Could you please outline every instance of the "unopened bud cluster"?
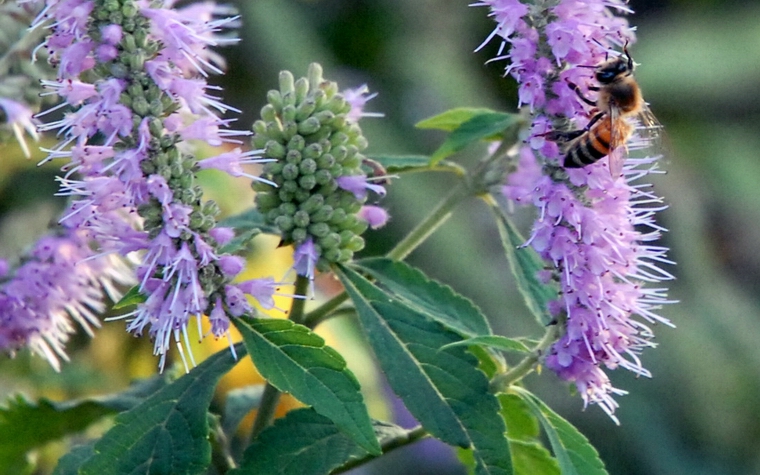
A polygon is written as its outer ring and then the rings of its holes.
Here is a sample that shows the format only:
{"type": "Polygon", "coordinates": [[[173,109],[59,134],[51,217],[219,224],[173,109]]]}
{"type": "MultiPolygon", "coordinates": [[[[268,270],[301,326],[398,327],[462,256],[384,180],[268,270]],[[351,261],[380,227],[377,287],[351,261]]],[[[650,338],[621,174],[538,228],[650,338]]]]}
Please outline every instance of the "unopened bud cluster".
{"type": "Polygon", "coordinates": [[[332,263],[347,261],[365,245],[361,235],[368,227],[367,223],[356,215],[366,200],[366,195],[359,196],[338,186],[338,178],[350,176],[365,176],[362,165],[365,158],[360,152],[366,148],[367,143],[358,125],[346,119],[351,106],[339,92],[337,83],[323,80],[321,67],[317,64],[310,64],[307,78],[296,79],[286,70],[279,75],[280,89],[268,91],[268,104],[262,108],[261,118],[253,124],[253,143],[256,148],[263,149],[263,156],[276,159],[265,166],[262,177],[275,183],[276,187],[255,183],[257,205],[269,223],[278,227],[285,243],[298,246],[311,237],[320,258],[316,268],[324,270],[332,263]]]}

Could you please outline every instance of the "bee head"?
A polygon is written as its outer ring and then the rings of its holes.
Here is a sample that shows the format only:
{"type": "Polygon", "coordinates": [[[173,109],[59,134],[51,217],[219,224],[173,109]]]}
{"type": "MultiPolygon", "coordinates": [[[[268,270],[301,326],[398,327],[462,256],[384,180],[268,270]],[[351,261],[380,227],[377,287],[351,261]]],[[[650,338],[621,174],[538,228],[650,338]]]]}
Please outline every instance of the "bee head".
{"type": "Polygon", "coordinates": [[[616,58],[604,62],[597,67],[595,73],[596,80],[601,84],[610,84],[620,77],[629,76],[633,71],[634,67],[634,63],[627,49],[627,42],[623,49],[624,54],[616,58]]]}

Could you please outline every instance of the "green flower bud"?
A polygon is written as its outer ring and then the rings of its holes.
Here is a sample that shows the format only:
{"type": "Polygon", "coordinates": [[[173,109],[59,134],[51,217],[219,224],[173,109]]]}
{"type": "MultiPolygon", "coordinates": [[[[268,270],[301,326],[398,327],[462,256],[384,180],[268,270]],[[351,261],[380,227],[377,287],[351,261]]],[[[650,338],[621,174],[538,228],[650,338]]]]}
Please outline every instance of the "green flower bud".
{"type": "Polygon", "coordinates": [[[331,262],[338,262],[340,258],[341,252],[339,248],[331,248],[324,250],[322,256],[326,261],[331,262]]]}
{"type": "Polygon", "coordinates": [[[273,107],[275,111],[282,111],[284,106],[282,96],[278,90],[271,90],[267,92],[267,102],[273,107]]]}
{"type": "Polygon", "coordinates": [[[292,240],[297,243],[301,243],[305,241],[308,236],[306,229],[302,228],[297,228],[292,230],[291,236],[292,240]]]}
{"type": "Polygon", "coordinates": [[[338,208],[334,208],[331,215],[329,219],[329,223],[341,229],[342,229],[342,224],[345,222],[347,215],[344,209],[338,208]]]}
{"type": "Polygon", "coordinates": [[[354,252],[357,252],[363,249],[365,245],[365,241],[362,237],[358,235],[354,235],[346,245],[344,248],[354,252]]]}
{"type": "Polygon", "coordinates": [[[324,200],[324,196],[317,194],[309,196],[309,198],[299,205],[299,209],[303,210],[309,213],[313,213],[322,207],[324,200]]]}
{"type": "Polygon", "coordinates": [[[197,212],[192,212],[190,215],[189,223],[189,227],[192,229],[197,229],[202,225],[204,220],[204,216],[201,213],[197,212]]]}
{"type": "Polygon", "coordinates": [[[283,122],[296,122],[296,110],[295,106],[291,105],[287,105],[283,107],[281,116],[283,122]]]}
{"type": "MultiPolygon", "coordinates": [[[[334,181],[333,177],[329,170],[322,169],[315,172],[315,179],[318,184],[324,186],[329,184],[334,181]]],[[[320,189],[320,192],[324,194],[328,194],[335,190],[333,188],[328,186],[328,187],[324,189],[320,189]]]]}
{"type": "Polygon", "coordinates": [[[351,250],[343,248],[340,252],[340,256],[337,262],[339,262],[343,263],[348,262],[353,258],[353,254],[354,254],[351,250]]]}
{"type": "Polygon", "coordinates": [[[316,143],[312,143],[305,148],[302,153],[305,158],[313,159],[317,159],[318,157],[322,155],[322,150],[320,146],[316,143]]]}
{"type": "MultiPolygon", "coordinates": [[[[319,209],[312,213],[311,218],[311,222],[329,222],[334,212],[332,207],[328,205],[323,205],[319,209]]],[[[315,196],[321,196],[320,194],[315,196]]]]}
{"type": "Polygon", "coordinates": [[[124,3],[121,8],[121,11],[122,15],[126,18],[132,18],[136,16],[138,11],[136,5],[132,2],[124,2],[124,3]]]}
{"type": "MultiPolygon", "coordinates": [[[[332,153],[338,163],[341,163],[346,158],[348,154],[348,150],[345,146],[341,144],[336,145],[333,141],[333,146],[332,153]]],[[[346,135],[346,142],[348,139],[346,135]]],[[[334,135],[339,135],[338,133],[334,135]]]]}
{"type": "Polygon", "coordinates": [[[298,210],[293,216],[294,224],[299,227],[304,228],[308,226],[310,222],[310,217],[308,212],[302,210],[298,210]]]}
{"type": "Polygon", "coordinates": [[[150,106],[146,99],[143,97],[134,97],[132,103],[131,107],[133,111],[137,116],[144,117],[149,114],[150,106]]]}
{"type": "Polygon", "coordinates": [[[111,75],[117,79],[123,79],[129,76],[129,70],[124,64],[118,63],[112,63],[109,69],[111,71],[111,75]]]}
{"type": "Polygon", "coordinates": [[[311,135],[315,133],[320,129],[321,125],[320,120],[312,116],[303,121],[298,124],[298,133],[304,136],[311,135]]]}
{"type": "Polygon", "coordinates": [[[296,134],[288,141],[287,147],[289,150],[301,152],[306,145],[304,137],[300,135],[296,134]]]}
{"type": "Polygon", "coordinates": [[[285,147],[281,144],[274,140],[269,140],[266,144],[264,150],[264,156],[271,158],[280,159],[284,157],[286,153],[285,147]]]}
{"type": "Polygon", "coordinates": [[[317,241],[322,248],[325,249],[337,248],[340,243],[340,238],[337,233],[329,233],[323,237],[319,238],[317,241]]]}
{"type": "Polygon", "coordinates": [[[294,228],[294,221],[293,217],[285,215],[280,215],[274,220],[274,224],[281,230],[287,232],[294,228]]]}
{"type": "Polygon", "coordinates": [[[314,159],[310,158],[306,158],[299,164],[300,174],[314,174],[317,169],[317,163],[314,159]]]}
{"type": "Polygon", "coordinates": [[[263,120],[267,122],[274,122],[278,120],[277,113],[274,107],[270,104],[266,104],[261,108],[260,114],[263,120]]]}
{"type": "Polygon", "coordinates": [[[298,202],[303,202],[307,200],[311,195],[311,191],[299,187],[294,193],[294,199],[298,202]]]}
{"type": "Polygon", "coordinates": [[[283,190],[289,193],[295,193],[301,189],[295,180],[285,180],[280,187],[283,190]]]}
{"type": "MultiPolygon", "coordinates": [[[[305,99],[308,93],[310,84],[308,80],[304,78],[299,78],[295,83],[294,90],[295,88],[295,100],[297,104],[302,103],[305,99]]],[[[318,84],[311,83],[315,86],[318,84]]]]}
{"type": "Polygon", "coordinates": [[[292,74],[288,71],[281,71],[279,75],[279,87],[283,97],[287,94],[291,94],[294,90],[294,78],[292,74]]]}
{"type": "Polygon", "coordinates": [[[301,189],[306,190],[312,190],[317,184],[315,176],[313,175],[304,175],[299,178],[298,182],[301,189]]]}
{"type": "Polygon", "coordinates": [[[285,163],[279,162],[267,162],[264,167],[264,173],[270,175],[280,175],[284,167],[285,163]]]}
{"type": "Polygon", "coordinates": [[[324,223],[313,223],[308,226],[309,233],[317,238],[321,238],[327,236],[330,232],[330,228],[328,224],[324,223]]]}
{"type": "Polygon", "coordinates": [[[294,197],[294,193],[280,189],[278,192],[278,196],[282,202],[288,202],[293,201],[294,197]]]}
{"type": "Polygon", "coordinates": [[[209,200],[204,202],[202,206],[202,211],[204,215],[210,217],[214,218],[219,215],[221,211],[218,204],[213,200],[209,200]]]}
{"type": "MultiPolygon", "coordinates": [[[[284,179],[289,180],[295,180],[299,175],[299,165],[292,163],[286,163],[283,167],[282,171],[282,175],[284,179]]],[[[296,190],[291,190],[294,191],[296,190]]]]}
{"type": "Polygon", "coordinates": [[[138,48],[136,43],[135,38],[132,34],[123,34],[121,42],[121,45],[127,53],[131,53],[135,52],[138,48]]]}
{"type": "Polygon", "coordinates": [[[293,203],[281,203],[278,208],[280,213],[291,216],[295,214],[298,210],[298,207],[293,203]]]}
{"type": "Polygon", "coordinates": [[[316,107],[316,102],[314,98],[307,97],[305,100],[298,105],[297,110],[296,116],[296,120],[303,121],[311,115],[315,111],[316,107]]]}

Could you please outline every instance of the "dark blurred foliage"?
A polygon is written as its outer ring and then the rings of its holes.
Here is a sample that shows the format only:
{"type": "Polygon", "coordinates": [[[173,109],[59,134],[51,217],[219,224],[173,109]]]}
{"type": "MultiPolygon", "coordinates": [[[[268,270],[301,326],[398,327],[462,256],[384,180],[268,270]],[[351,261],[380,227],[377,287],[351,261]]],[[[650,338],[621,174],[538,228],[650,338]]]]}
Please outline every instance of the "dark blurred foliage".
{"type": "MultiPolygon", "coordinates": [[[[752,2],[705,0],[674,0],[669,2],[632,1],[639,39],[631,48],[643,92],[666,129],[664,166],[669,174],[651,178],[670,206],[659,218],[670,231],[664,238],[678,264],[670,269],[679,279],[670,284],[672,297],[681,301],[661,311],[679,327],[674,330],[661,326],[656,329],[659,348],[645,352],[643,360],[655,378],[637,380],[621,370],[613,373],[613,384],[631,393],[619,398],[618,427],[594,406],[582,412],[581,399],[546,371],[525,381],[592,440],[612,474],[734,475],[760,473],[760,299],[760,26],[760,6],[752,2]]],[[[255,119],[269,89],[276,87],[278,71],[286,68],[302,76],[311,61],[322,63],[326,77],[347,88],[366,84],[380,95],[368,105],[368,110],[385,112],[385,119],[367,119],[361,124],[370,143],[369,153],[429,153],[441,142],[441,134],[413,129],[414,122],[456,106],[477,106],[512,111],[516,96],[514,82],[502,77],[504,62],[485,63],[499,51],[496,41],[473,53],[493,27],[487,9],[468,7],[465,0],[259,0],[239,2],[243,24],[239,46],[225,50],[231,73],[213,80],[224,87],[224,100],[244,111],[237,124],[244,129],[255,119]]],[[[476,301],[490,318],[496,331],[512,336],[541,334],[520,302],[487,208],[474,200],[461,206],[455,216],[408,260],[476,301]]],[[[388,227],[369,236],[368,253],[386,250],[440,199],[451,183],[443,176],[410,175],[394,182],[385,201],[393,217],[388,227]]],[[[372,462],[362,473],[424,474],[462,473],[462,469],[440,447],[434,450],[407,448],[384,461],[372,462]]],[[[20,188],[6,169],[2,178],[2,219],[6,222],[15,209],[5,200],[20,188]]],[[[532,216],[517,212],[526,232],[532,216]]],[[[463,155],[462,160],[471,160],[478,151],[463,155]]],[[[47,173],[38,182],[50,183],[47,173]]]]}

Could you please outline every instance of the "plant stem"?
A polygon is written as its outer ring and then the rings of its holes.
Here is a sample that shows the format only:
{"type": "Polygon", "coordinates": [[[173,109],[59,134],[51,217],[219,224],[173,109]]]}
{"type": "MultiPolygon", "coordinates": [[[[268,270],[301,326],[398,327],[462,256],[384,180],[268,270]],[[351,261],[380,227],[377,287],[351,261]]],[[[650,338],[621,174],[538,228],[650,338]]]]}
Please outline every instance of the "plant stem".
{"type": "MultiPolygon", "coordinates": [[[[383,455],[393,450],[410,444],[416,441],[429,436],[429,434],[420,426],[418,426],[406,432],[401,436],[386,440],[381,444],[382,454],[383,455]]],[[[336,470],[330,473],[332,475],[336,475],[345,472],[351,469],[364,464],[378,457],[374,455],[365,455],[367,456],[357,459],[351,460],[336,470]]]]}
{"type": "Polygon", "coordinates": [[[394,260],[402,260],[421,244],[450,217],[454,207],[470,194],[468,186],[464,182],[460,182],[433,210],[428,216],[424,219],[403,239],[390,251],[385,256],[394,260]]]}
{"type": "Polygon", "coordinates": [[[508,387],[513,383],[521,379],[534,370],[536,364],[546,349],[557,340],[560,329],[560,325],[555,324],[548,326],[542,339],[532,350],[529,356],[526,357],[515,366],[505,373],[500,374],[494,377],[490,384],[492,392],[505,392],[508,387]]]}
{"type": "MultiPolygon", "coordinates": [[[[295,298],[292,302],[289,317],[294,323],[303,324],[305,323],[305,318],[304,311],[306,302],[306,298],[295,298]]],[[[309,278],[300,275],[296,277],[294,294],[299,295],[306,296],[308,292],[310,283],[309,278]]]]}
{"type": "Polygon", "coordinates": [[[262,395],[261,403],[258,409],[251,433],[251,440],[254,440],[272,421],[281,395],[280,391],[267,382],[262,395]]]}

